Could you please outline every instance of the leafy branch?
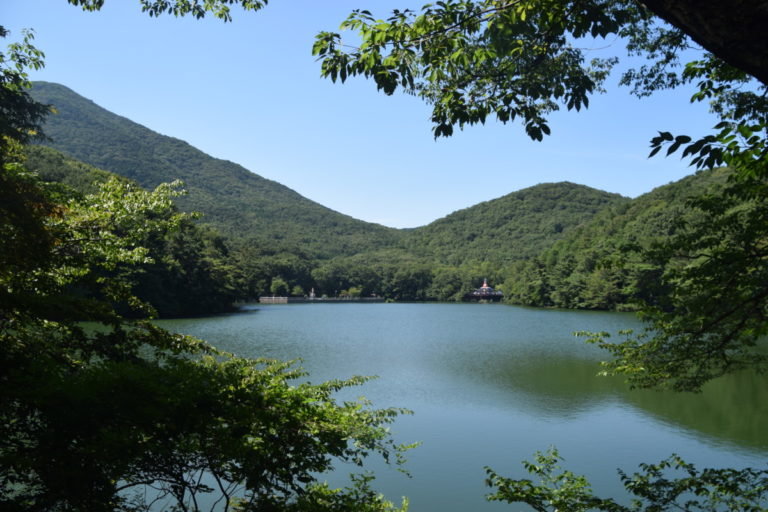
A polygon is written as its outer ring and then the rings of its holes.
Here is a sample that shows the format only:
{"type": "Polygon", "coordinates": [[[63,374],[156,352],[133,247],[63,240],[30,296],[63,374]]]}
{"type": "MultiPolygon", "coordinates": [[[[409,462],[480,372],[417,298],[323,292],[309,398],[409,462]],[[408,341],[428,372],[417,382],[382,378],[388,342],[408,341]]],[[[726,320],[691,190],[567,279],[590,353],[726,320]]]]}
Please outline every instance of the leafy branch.
{"type": "Polygon", "coordinates": [[[528,473],[538,478],[538,484],[529,479],[513,479],[501,476],[491,469],[486,467],[487,478],[485,483],[496,491],[488,496],[488,500],[512,503],[525,503],[538,512],[555,512],[559,511],[582,512],[597,510],[608,512],[651,512],[674,509],[684,512],[701,512],[715,510],[758,512],[764,511],[768,501],[768,469],[715,469],[707,468],[700,471],[675,454],[657,464],[640,464],[641,471],[630,475],[618,469],[623,486],[633,498],[628,506],[609,498],[601,498],[594,495],[588,480],[569,471],[561,471],[558,463],[563,460],[555,448],[551,448],[544,453],[536,452],[534,462],[523,461],[523,465],[528,473]]]}

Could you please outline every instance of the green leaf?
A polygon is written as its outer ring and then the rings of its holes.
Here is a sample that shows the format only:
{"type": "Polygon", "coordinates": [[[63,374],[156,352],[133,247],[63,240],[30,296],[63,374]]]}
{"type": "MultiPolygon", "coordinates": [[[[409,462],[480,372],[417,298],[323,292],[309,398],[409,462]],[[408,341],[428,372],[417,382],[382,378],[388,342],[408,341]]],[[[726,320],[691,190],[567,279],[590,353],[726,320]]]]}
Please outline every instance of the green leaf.
{"type": "Polygon", "coordinates": [[[648,158],[650,158],[654,156],[660,151],[662,147],[660,146],[661,145],[654,147],[648,156],[648,158]]]}

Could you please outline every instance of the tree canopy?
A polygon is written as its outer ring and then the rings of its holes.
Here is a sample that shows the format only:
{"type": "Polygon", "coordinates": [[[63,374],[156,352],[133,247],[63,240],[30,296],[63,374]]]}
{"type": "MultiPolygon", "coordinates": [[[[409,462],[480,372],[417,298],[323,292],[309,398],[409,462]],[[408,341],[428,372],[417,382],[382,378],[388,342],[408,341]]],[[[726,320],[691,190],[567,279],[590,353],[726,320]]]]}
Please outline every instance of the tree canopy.
{"type": "MultiPolygon", "coordinates": [[[[395,11],[387,19],[377,19],[369,11],[356,10],[341,25],[342,32],[323,32],[319,34],[313,52],[322,60],[322,73],[334,81],[357,75],[369,77],[388,95],[399,88],[421,97],[433,106],[432,119],[436,136],[449,136],[455,127],[484,122],[490,115],[505,123],[520,119],[528,135],[539,140],[548,133],[547,114],[562,107],[577,110],[588,105],[590,96],[601,90],[601,86],[618,57],[588,60],[587,42],[593,38],[621,37],[630,53],[648,57],[649,65],[640,72],[630,70],[622,77],[639,94],[704,78],[693,70],[694,63],[679,73],[681,52],[696,47],[687,32],[660,22],[654,14],[667,14],[660,2],[640,3],[627,0],[598,1],[592,0],[462,0],[428,4],[419,12],[409,10],[395,11]],[[361,43],[351,46],[344,43],[343,31],[354,30],[361,43]]],[[[706,53],[698,68],[725,88],[730,82],[747,82],[751,71],[736,67],[721,59],[719,53],[706,53]]],[[[718,2],[704,2],[705,6],[717,9],[723,24],[730,21],[729,30],[718,35],[719,42],[735,32],[745,33],[739,20],[749,13],[759,19],[766,14],[757,1],[740,4],[738,19],[718,2]]],[[[749,24],[751,41],[765,52],[759,28],[749,24]]],[[[709,90],[709,99],[727,103],[727,91],[709,90]]]]}
{"type": "MultiPolygon", "coordinates": [[[[139,2],[143,11],[154,17],[164,14],[171,14],[175,16],[183,16],[190,15],[198,19],[203,18],[208,14],[225,21],[232,21],[231,6],[238,6],[247,11],[257,11],[263,8],[268,4],[268,0],[140,0],[139,2]]],[[[87,11],[98,11],[103,7],[105,0],[66,0],[73,5],[80,6],[87,11]]]]}

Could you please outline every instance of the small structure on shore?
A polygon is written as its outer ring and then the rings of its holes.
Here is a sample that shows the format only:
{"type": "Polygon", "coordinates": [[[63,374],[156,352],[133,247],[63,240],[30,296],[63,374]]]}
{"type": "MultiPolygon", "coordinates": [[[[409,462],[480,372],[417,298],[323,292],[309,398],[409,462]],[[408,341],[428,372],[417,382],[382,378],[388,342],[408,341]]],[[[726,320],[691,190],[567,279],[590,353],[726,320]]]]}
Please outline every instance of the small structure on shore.
{"type": "Polygon", "coordinates": [[[487,284],[487,279],[484,279],[481,287],[465,295],[465,300],[482,301],[500,301],[503,297],[503,292],[495,290],[487,284]]]}
{"type": "Polygon", "coordinates": [[[259,298],[259,303],[264,304],[285,304],[289,303],[289,297],[279,296],[263,296],[259,298]]]}
{"type": "Polygon", "coordinates": [[[265,296],[259,297],[259,303],[264,304],[280,304],[303,303],[355,303],[359,302],[372,303],[385,302],[385,299],[378,297],[352,297],[346,296],[329,298],[324,296],[322,297],[318,297],[311,295],[304,297],[265,296]]]}

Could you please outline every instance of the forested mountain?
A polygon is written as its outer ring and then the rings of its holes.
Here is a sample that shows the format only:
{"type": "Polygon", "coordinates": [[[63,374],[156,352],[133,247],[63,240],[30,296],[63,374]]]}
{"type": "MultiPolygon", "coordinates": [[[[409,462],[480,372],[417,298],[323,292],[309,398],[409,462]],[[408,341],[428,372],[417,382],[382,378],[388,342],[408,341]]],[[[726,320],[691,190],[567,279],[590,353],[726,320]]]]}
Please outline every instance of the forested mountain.
{"type": "Polygon", "coordinates": [[[323,258],[339,255],[348,255],[389,246],[399,240],[401,234],[399,230],[357,220],[329,209],[307,199],[279,183],[265,179],[234,163],[209,156],[181,140],[159,134],[134,122],[110,112],[61,85],[36,81],[32,90],[33,97],[40,102],[53,105],[58,113],[48,116],[44,130],[49,139],[43,143],[88,164],[132,179],[150,190],[161,183],[180,179],[184,181],[190,195],[177,201],[183,210],[203,212],[205,222],[214,226],[222,233],[237,239],[252,239],[255,244],[286,249],[300,248],[304,253],[323,258]]]}
{"type": "Polygon", "coordinates": [[[702,173],[660,188],[634,200],[569,182],[541,184],[458,211],[421,228],[401,231],[360,221],[328,209],[279,184],[260,177],[231,162],[215,159],[179,140],[164,136],[105,110],[60,85],[38,82],[33,90],[37,99],[54,105],[58,113],[49,117],[46,127],[47,144],[67,154],[39,147],[28,149],[28,165],[47,180],[64,183],[83,193],[93,191],[92,181],[104,181],[110,174],[87,165],[91,164],[133,180],[147,188],[178,179],[184,180],[190,193],[178,201],[183,210],[203,212],[203,220],[225,235],[191,223],[174,240],[154,241],[159,263],[138,273],[137,282],[166,315],[195,313],[175,296],[202,296],[207,289],[219,294],[216,308],[199,302],[204,312],[219,309],[222,300],[270,294],[304,295],[313,287],[318,294],[364,296],[374,295],[397,300],[459,300],[486,277],[503,290],[507,301],[526,305],[597,309],[630,309],[637,298],[651,301],[665,292],[656,285],[663,269],[640,251],[667,237],[685,220],[695,217],[685,199],[727,179],[725,170],[702,173]]]}
{"type": "Polygon", "coordinates": [[[500,265],[518,260],[530,259],[564,237],[573,229],[589,221],[598,212],[607,207],[627,204],[631,200],[622,196],[567,182],[540,184],[455,212],[424,227],[410,232],[403,242],[408,249],[418,255],[428,257],[443,264],[460,265],[473,261],[486,261],[500,265]]]}
{"type": "Polygon", "coordinates": [[[651,303],[666,292],[658,284],[664,268],[649,258],[649,250],[688,225],[694,225],[698,220],[698,212],[688,204],[688,199],[722,187],[729,175],[728,169],[721,168],[711,171],[704,171],[658,188],[629,202],[613,204],[597,213],[592,220],[571,231],[561,240],[531,259],[516,264],[510,268],[504,287],[507,298],[511,302],[529,305],[585,309],[633,309],[635,300],[639,298],[651,303]]]}

